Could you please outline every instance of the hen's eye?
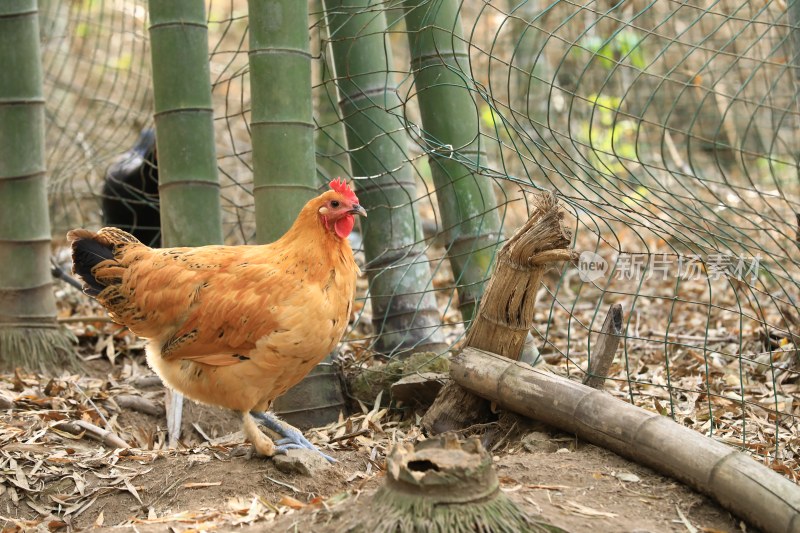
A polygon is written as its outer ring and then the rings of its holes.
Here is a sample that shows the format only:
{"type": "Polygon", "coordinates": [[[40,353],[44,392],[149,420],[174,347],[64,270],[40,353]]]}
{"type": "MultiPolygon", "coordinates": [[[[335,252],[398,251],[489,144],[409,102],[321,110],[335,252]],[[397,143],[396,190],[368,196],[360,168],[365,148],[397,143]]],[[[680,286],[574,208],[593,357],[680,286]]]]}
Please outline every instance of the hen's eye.
{"type": "Polygon", "coordinates": [[[340,204],[339,202],[334,200],[334,201],[331,202],[331,207],[336,208],[338,208],[340,204]]]}

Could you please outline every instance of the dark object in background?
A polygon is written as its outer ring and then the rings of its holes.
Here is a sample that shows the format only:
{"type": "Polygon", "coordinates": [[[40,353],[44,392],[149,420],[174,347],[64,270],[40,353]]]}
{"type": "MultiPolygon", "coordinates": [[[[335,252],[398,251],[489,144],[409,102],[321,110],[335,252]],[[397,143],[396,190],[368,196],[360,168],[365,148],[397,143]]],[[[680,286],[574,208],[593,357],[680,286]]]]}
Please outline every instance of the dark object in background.
{"type": "Polygon", "coordinates": [[[144,244],[154,247],[161,247],[161,235],[155,131],[151,127],[142,131],[134,147],[123,155],[121,160],[109,167],[106,175],[102,193],[102,213],[104,225],[117,227],[131,233],[144,244]]]}
{"type": "Polygon", "coordinates": [[[795,243],[800,249],[800,213],[796,213],[796,225],[797,223],[796,230],[795,243]]]}
{"type": "Polygon", "coordinates": [[[320,363],[300,382],[274,401],[272,407],[273,411],[285,421],[304,431],[311,428],[324,426],[339,419],[340,412],[345,416],[349,414],[346,404],[337,367],[331,361],[331,354],[320,363]]]}
{"type": "Polygon", "coordinates": [[[77,280],[71,276],[57,263],[55,259],[51,257],[51,273],[54,278],[62,280],[73,287],[79,291],[83,292],[83,285],[77,280]]]}

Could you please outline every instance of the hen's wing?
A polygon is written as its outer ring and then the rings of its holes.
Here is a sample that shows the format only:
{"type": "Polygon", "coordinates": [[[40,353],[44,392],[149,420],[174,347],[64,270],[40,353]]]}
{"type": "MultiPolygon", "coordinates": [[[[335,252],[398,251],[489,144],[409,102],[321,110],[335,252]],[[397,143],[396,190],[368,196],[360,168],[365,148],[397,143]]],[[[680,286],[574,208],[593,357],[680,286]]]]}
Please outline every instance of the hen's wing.
{"type": "Polygon", "coordinates": [[[127,304],[124,314],[117,313],[134,332],[159,343],[162,357],[166,359],[193,359],[209,364],[233,364],[255,347],[257,341],[281,326],[275,311],[265,306],[265,302],[282,297],[277,292],[289,290],[291,281],[282,276],[274,263],[254,264],[245,247],[203,247],[187,249],[153,250],[147,257],[139,256],[134,249],[120,258],[121,263],[127,263],[128,275],[123,277],[119,290],[127,304]],[[280,284],[267,282],[281,277],[280,284]]]}
{"type": "Polygon", "coordinates": [[[298,308],[298,292],[303,292],[304,287],[301,280],[287,276],[273,264],[256,265],[245,262],[238,262],[209,276],[203,276],[195,283],[190,302],[186,307],[179,327],[169,336],[161,339],[161,356],[166,359],[190,359],[213,365],[223,365],[234,364],[247,359],[245,354],[257,347],[256,343],[272,334],[286,331],[296,326],[291,319],[302,315],[302,309],[298,308]]]}

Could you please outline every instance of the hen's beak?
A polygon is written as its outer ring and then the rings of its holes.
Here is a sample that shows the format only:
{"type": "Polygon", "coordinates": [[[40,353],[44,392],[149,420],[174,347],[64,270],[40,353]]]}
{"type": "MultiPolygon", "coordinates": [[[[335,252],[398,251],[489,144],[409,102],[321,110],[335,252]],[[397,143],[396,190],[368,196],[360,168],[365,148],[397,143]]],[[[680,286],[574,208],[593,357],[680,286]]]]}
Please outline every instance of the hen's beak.
{"type": "Polygon", "coordinates": [[[365,209],[361,206],[358,204],[354,204],[351,209],[348,213],[365,217],[367,217],[367,213],[365,209]]]}

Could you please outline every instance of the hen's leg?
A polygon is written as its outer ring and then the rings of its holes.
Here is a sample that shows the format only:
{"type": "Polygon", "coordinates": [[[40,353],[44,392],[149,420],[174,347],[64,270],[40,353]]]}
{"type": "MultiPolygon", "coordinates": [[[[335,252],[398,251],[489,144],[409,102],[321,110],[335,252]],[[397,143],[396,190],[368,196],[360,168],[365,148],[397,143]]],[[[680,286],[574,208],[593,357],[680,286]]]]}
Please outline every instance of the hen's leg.
{"type": "Polygon", "coordinates": [[[272,440],[259,429],[253,417],[246,412],[243,412],[243,432],[246,437],[253,445],[258,454],[268,457],[272,457],[276,452],[276,447],[272,440]]]}
{"type": "Polygon", "coordinates": [[[290,449],[296,449],[303,448],[315,451],[321,455],[327,460],[332,463],[337,462],[333,458],[323,453],[307,440],[300,431],[268,412],[259,412],[251,411],[251,415],[261,424],[270,430],[283,437],[276,441],[275,453],[284,453],[290,449]]]}

